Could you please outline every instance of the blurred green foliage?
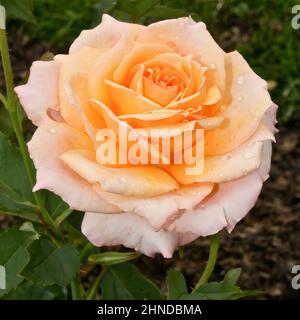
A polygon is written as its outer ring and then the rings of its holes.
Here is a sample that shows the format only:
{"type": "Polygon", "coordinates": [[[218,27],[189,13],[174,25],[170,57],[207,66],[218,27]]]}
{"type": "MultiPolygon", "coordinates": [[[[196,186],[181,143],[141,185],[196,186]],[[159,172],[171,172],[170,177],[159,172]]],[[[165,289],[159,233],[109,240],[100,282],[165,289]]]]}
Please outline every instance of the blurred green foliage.
{"type": "Polygon", "coordinates": [[[51,45],[54,50],[66,51],[73,40],[82,30],[97,25],[101,19],[102,13],[108,13],[121,20],[146,24],[159,20],[190,15],[196,20],[205,22],[216,40],[226,51],[239,50],[258,74],[270,82],[270,88],[273,99],[280,107],[279,111],[281,121],[286,122],[293,119],[293,114],[300,110],[300,61],[299,57],[300,49],[300,30],[295,30],[291,27],[292,7],[300,1],[294,0],[250,0],[246,1],[236,0],[122,0],[30,0],[23,1],[14,0],[2,0],[1,2],[10,3],[10,7],[8,14],[11,18],[20,18],[20,14],[16,13],[16,3],[22,3],[23,20],[33,22],[28,24],[21,21],[11,20],[10,25],[27,36],[33,41],[45,41],[51,45]],[[34,16],[31,20],[27,9],[32,7],[34,16]],[[27,2],[27,7],[23,5],[27,2]]]}

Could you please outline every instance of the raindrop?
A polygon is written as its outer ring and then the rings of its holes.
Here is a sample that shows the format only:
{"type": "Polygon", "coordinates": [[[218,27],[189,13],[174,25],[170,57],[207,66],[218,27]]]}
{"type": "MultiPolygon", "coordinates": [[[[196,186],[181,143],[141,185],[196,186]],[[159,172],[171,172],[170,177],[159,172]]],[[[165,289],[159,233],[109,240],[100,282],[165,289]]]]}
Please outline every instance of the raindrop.
{"type": "Polygon", "coordinates": [[[216,69],[216,65],[214,63],[210,65],[211,70],[212,69],[216,69]]]}
{"type": "Polygon", "coordinates": [[[51,128],[47,131],[51,134],[55,134],[56,132],[57,131],[53,128],[51,128]]]}
{"type": "Polygon", "coordinates": [[[242,95],[241,97],[240,95],[238,98],[238,101],[242,101],[243,99],[242,95]]]}
{"type": "Polygon", "coordinates": [[[120,183],[126,183],[126,178],[124,177],[120,177],[119,179],[120,183]]]}
{"type": "Polygon", "coordinates": [[[243,76],[239,76],[237,80],[237,83],[240,85],[244,83],[244,77],[243,76]]]}
{"type": "Polygon", "coordinates": [[[254,157],[254,156],[253,152],[246,150],[243,154],[246,159],[250,159],[254,157]]]}
{"type": "Polygon", "coordinates": [[[225,175],[222,173],[220,173],[219,176],[222,177],[225,175]]]}
{"type": "Polygon", "coordinates": [[[223,161],[224,160],[227,160],[231,158],[233,156],[229,153],[228,153],[222,156],[223,161]]]}

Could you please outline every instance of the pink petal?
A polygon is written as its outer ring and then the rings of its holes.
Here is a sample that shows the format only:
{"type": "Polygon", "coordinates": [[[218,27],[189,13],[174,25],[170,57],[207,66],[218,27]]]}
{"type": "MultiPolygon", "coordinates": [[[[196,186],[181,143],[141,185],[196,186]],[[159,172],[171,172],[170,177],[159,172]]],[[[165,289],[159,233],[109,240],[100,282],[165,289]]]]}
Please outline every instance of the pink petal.
{"type": "Polygon", "coordinates": [[[225,227],[230,232],[232,231],[236,223],[240,221],[250,210],[254,206],[256,202],[262,187],[262,180],[258,171],[256,171],[242,178],[233,181],[220,184],[216,192],[199,206],[197,208],[187,211],[169,227],[169,230],[185,233],[187,232],[196,234],[200,236],[205,236],[217,233],[218,232],[225,227]]]}
{"type": "Polygon", "coordinates": [[[168,193],[154,197],[126,197],[121,195],[109,193],[104,191],[97,185],[95,189],[103,199],[127,212],[131,212],[137,215],[145,218],[154,230],[160,230],[165,224],[170,222],[174,218],[181,214],[181,210],[191,209],[201,202],[211,191],[213,187],[213,184],[205,183],[203,184],[197,184],[180,188],[178,191],[168,193]]]}
{"type": "Polygon", "coordinates": [[[134,39],[137,35],[144,27],[140,25],[128,23],[121,22],[106,14],[102,15],[102,22],[98,26],[93,29],[89,30],[83,30],[77,39],[73,43],[70,48],[69,52],[72,54],[80,50],[82,47],[87,46],[97,48],[112,48],[120,39],[123,33],[127,35],[134,39]]]}
{"type": "Polygon", "coordinates": [[[93,213],[87,212],[84,217],[82,225],[82,233],[96,246],[109,246],[122,244],[126,247],[134,249],[152,257],[157,253],[161,253],[166,258],[171,258],[174,251],[178,245],[179,237],[178,233],[161,230],[157,232],[152,229],[145,219],[130,213],[111,214],[93,213]]]}
{"type": "Polygon", "coordinates": [[[102,212],[118,212],[119,209],[107,203],[93,190],[92,186],[66,166],[60,158],[60,155],[70,149],[78,148],[85,149],[92,149],[91,142],[86,135],[70,127],[64,123],[60,123],[48,120],[48,122],[44,122],[36,131],[28,145],[31,158],[33,159],[37,172],[37,182],[34,191],[41,189],[47,189],[57,194],[74,209],[81,210],[90,210],[102,212]]]}
{"type": "Polygon", "coordinates": [[[53,109],[58,110],[58,81],[59,63],[52,61],[35,61],[32,65],[29,78],[27,84],[16,87],[15,90],[26,113],[29,119],[37,126],[38,126],[48,119],[47,112],[48,109],[53,109]]]}

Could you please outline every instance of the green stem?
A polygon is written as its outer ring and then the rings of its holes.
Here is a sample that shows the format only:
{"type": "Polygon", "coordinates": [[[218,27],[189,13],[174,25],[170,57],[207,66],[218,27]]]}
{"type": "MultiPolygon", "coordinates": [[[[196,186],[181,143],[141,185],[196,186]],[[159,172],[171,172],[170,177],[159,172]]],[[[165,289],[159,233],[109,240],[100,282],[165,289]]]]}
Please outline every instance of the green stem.
{"type": "Polygon", "coordinates": [[[81,292],[81,286],[79,278],[79,276],[76,276],[71,282],[71,288],[72,300],[83,300],[81,292]]]}
{"type": "Polygon", "coordinates": [[[81,262],[81,263],[85,263],[89,255],[93,249],[94,247],[89,241],[84,247],[81,252],[79,257],[81,262]]]}
{"type": "Polygon", "coordinates": [[[65,210],[56,218],[56,220],[55,221],[57,226],[59,226],[64,220],[68,218],[73,211],[73,209],[69,208],[65,210]]]}
{"type": "Polygon", "coordinates": [[[103,268],[100,273],[93,285],[92,287],[87,294],[87,300],[91,300],[95,299],[97,293],[103,277],[107,269],[105,268],[107,267],[103,267],[103,268]]]}
{"type": "MultiPolygon", "coordinates": [[[[24,163],[29,181],[32,188],[35,183],[35,171],[32,163],[30,159],[26,143],[24,139],[23,134],[22,124],[18,115],[18,97],[14,91],[14,87],[13,76],[9,52],[7,37],[5,29],[0,29],[0,49],[3,69],[4,73],[7,97],[6,96],[7,106],[10,117],[18,143],[20,150],[24,163]]],[[[56,225],[54,221],[48,212],[44,207],[43,203],[43,199],[40,192],[33,193],[37,205],[38,205],[42,220],[45,222],[55,236],[63,242],[63,238],[56,225]]]]}
{"type": "Polygon", "coordinates": [[[3,104],[6,109],[7,107],[7,102],[5,96],[0,93],[0,100],[3,104]]]}
{"type": "Polygon", "coordinates": [[[205,268],[200,278],[192,292],[194,292],[198,290],[201,286],[208,282],[209,279],[214,269],[216,262],[218,253],[219,243],[219,236],[220,235],[216,234],[210,237],[211,242],[210,247],[209,257],[205,268]]]}

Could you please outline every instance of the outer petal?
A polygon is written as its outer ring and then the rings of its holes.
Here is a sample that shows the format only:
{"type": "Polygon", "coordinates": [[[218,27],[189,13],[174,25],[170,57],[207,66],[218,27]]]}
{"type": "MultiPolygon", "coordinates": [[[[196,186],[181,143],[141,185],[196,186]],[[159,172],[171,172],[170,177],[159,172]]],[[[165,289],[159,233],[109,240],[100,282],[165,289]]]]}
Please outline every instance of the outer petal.
{"type": "Polygon", "coordinates": [[[82,47],[87,46],[97,48],[112,48],[120,39],[123,33],[130,37],[134,40],[134,39],[139,33],[139,32],[145,28],[144,26],[130,23],[121,22],[106,14],[102,15],[102,22],[96,27],[94,29],[82,31],[78,38],[74,41],[69,50],[70,54],[72,54],[80,50],[82,47]]]}
{"type": "Polygon", "coordinates": [[[77,148],[83,148],[88,149],[92,148],[91,142],[86,135],[70,127],[64,123],[50,121],[39,126],[28,145],[31,157],[37,170],[37,183],[33,190],[47,189],[57,194],[73,208],[79,210],[90,210],[104,212],[118,212],[119,209],[107,203],[94,191],[91,185],[67,167],[59,157],[64,152],[70,149],[77,148]]]}
{"type": "Polygon", "coordinates": [[[59,63],[52,61],[37,61],[32,64],[29,78],[27,84],[16,87],[15,90],[26,113],[29,119],[37,126],[43,123],[44,121],[49,119],[47,116],[47,109],[53,109],[58,110],[58,81],[59,63]]]}
{"type": "Polygon", "coordinates": [[[82,225],[82,232],[94,245],[99,246],[123,245],[141,252],[149,256],[153,256],[157,253],[161,253],[166,258],[171,258],[174,251],[179,241],[179,237],[178,233],[161,230],[157,232],[152,229],[145,219],[130,213],[112,214],[91,213],[87,212],[84,217],[82,225]]]}
{"type": "Polygon", "coordinates": [[[73,55],[56,55],[55,60],[61,63],[59,78],[59,97],[61,113],[62,116],[69,125],[77,129],[83,129],[83,123],[79,112],[75,106],[71,103],[67,93],[66,87],[73,77],[80,73],[89,73],[93,65],[93,62],[100,56],[104,53],[99,49],[85,47],[75,54],[73,55]]]}
{"type": "Polygon", "coordinates": [[[213,184],[207,183],[197,184],[180,188],[178,191],[168,193],[154,197],[127,197],[120,195],[110,193],[103,191],[98,185],[94,188],[100,195],[110,203],[119,207],[126,212],[131,212],[145,218],[148,222],[155,230],[159,230],[167,223],[181,214],[181,210],[191,209],[201,202],[213,189],[213,184]]]}
{"type": "Polygon", "coordinates": [[[225,118],[225,120],[221,126],[207,133],[205,140],[205,151],[207,155],[217,155],[226,153],[231,151],[238,147],[250,138],[255,132],[269,107],[273,104],[268,93],[265,81],[255,74],[241,55],[237,51],[227,54],[228,59],[227,70],[229,86],[231,91],[225,99],[229,101],[227,106],[217,114],[225,118]]]}
{"type": "Polygon", "coordinates": [[[146,166],[119,168],[112,168],[100,165],[92,157],[91,152],[84,150],[69,150],[61,155],[61,159],[72,169],[85,179],[91,183],[100,183],[103,190],[118,194],[130,196],[153,196],[166,193],[178,188],[178,185],[172,177],[159,168],[146,166]]]}
{"type": "Polygon", "coordinates": [[[262,187],[263,182],[258,170],[255,171],[242,178],[233,181],[220,184],[215,193],[195,209],[187,211],[177,220],[169,226],[169,230],[180,232],[188,232],[203,236],[214,234],[218,232],[225,227],[230,233],[236,224],[238,222],[249,212],[256,202],[262,187]]]}
{"type": "Polygon", "coordinates": [[[243,176],[256,169],[260,166],[262,159],[262,152],[263,142],[257,141],[246,144],[233,152],[233,153],[222,156],[205,157],[204,162],[204,168],[200,167],[198,174],[188,175],[186,173],[187,165],[169,165],[166,170],[180,183],[184,184],[188,184],[196,182],[210,182],[217,183],[234,180],[243,176]]]}

